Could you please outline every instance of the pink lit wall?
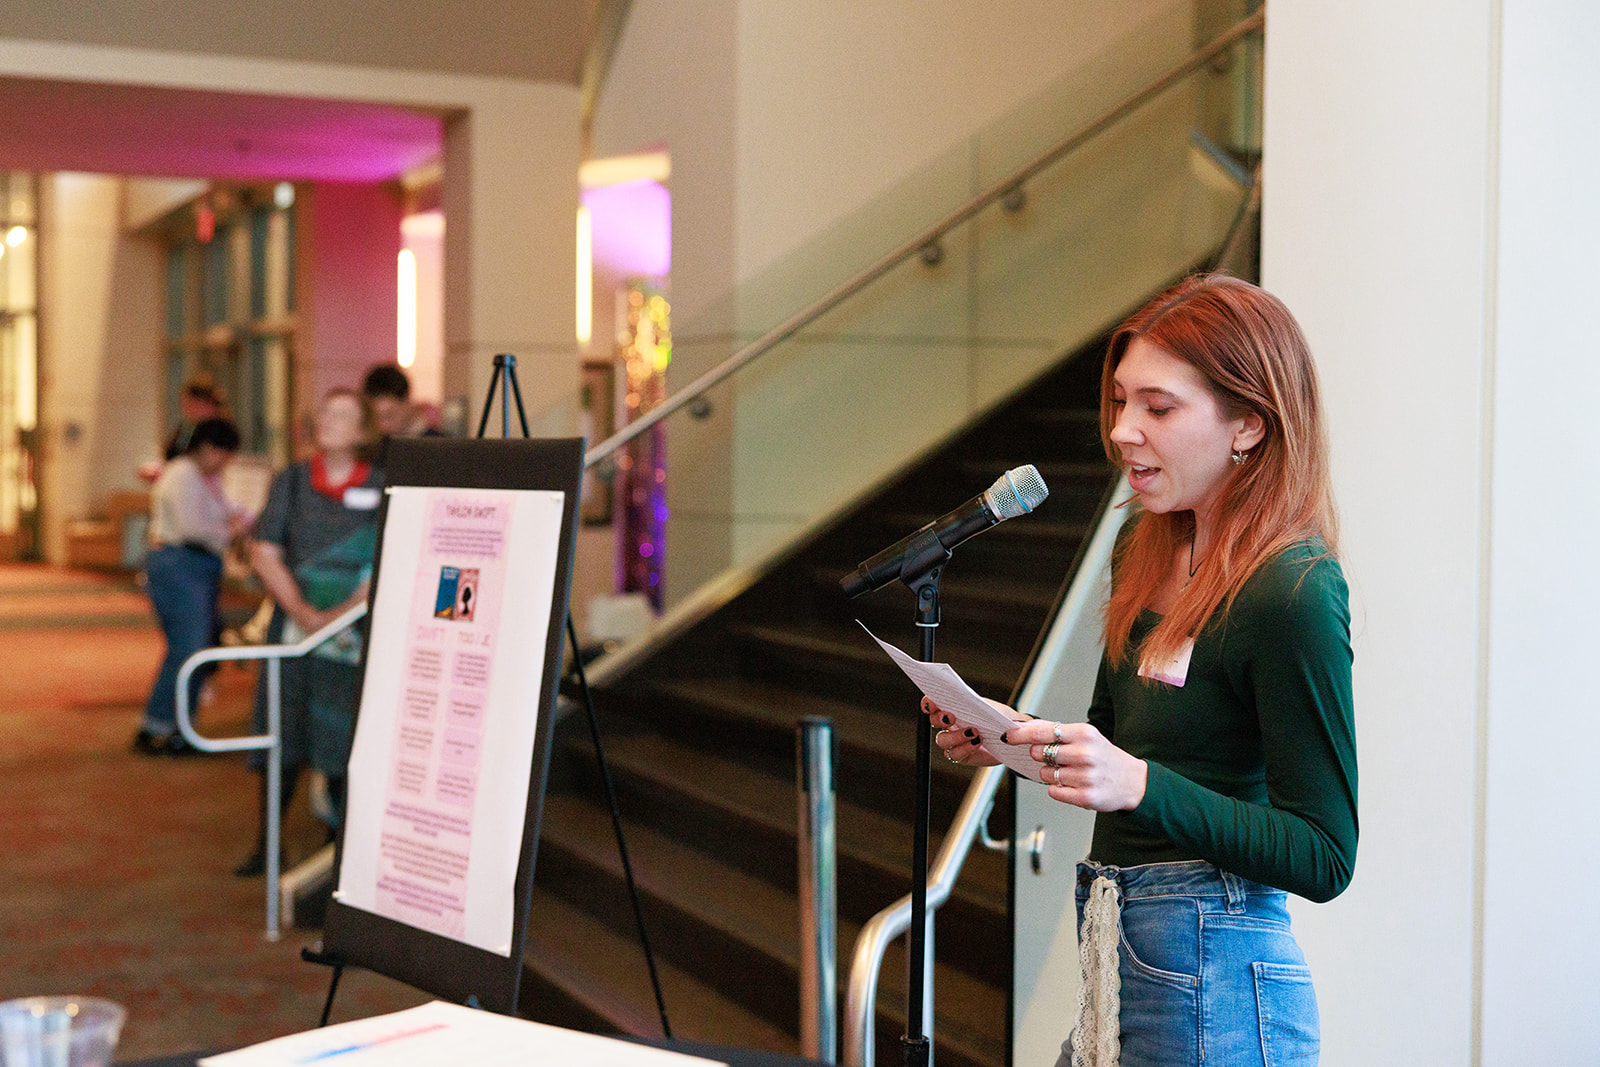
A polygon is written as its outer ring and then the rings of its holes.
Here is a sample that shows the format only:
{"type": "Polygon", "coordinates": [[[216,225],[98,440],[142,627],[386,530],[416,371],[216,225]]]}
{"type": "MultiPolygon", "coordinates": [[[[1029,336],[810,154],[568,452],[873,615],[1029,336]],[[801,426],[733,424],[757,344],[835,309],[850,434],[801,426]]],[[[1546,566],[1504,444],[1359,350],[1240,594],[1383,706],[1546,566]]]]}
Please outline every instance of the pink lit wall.
{"type": "Polygon", "coordinates": [[[671,199],[667,189],[654,181],[642,180],[584,190],[581,200],[591,213],[595,264],[606,264],[608,272],[627,277],[663,278],[671,271],[671,199]]]}
{"type": "Polygon", "coordinates": [[[592,229],[593,269],[593,337],[587,353],[597,359],[613,356],[618,325],[615,319],[616,297],[630,279],[647,278],[664,284],[671,270],[671,192],[654,181],[643,180],[583,190],[581,203],[589,209],[592,229]]]}
{"type": "Polygon", "coordinates": [[[300,346],[295,357],[295,418],[310,410],[322,393],[333,387],[358,387],[368,367],[378,362],[394,362],[397,345],[397,306],[396,266],[401,245],[401,207],[398,196],[385,186],[372,184],[320,183],[302,188],[297,201],[297,303],[301,325],[300,346]]]}

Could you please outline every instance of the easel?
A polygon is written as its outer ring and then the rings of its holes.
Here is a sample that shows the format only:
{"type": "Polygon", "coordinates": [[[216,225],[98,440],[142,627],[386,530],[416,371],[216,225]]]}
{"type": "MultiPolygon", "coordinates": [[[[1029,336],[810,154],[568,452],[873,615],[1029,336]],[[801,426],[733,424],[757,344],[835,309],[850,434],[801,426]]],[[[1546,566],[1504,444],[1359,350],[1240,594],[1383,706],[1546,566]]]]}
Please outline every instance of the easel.
{"type": "MultiPolygon", "coordinates": [[[[654,959],[645,929],[596,714],[578,651],[576,632],[567,605],[584,444],[581,439],[532,441],[515,372],[515,356],[499,354],[475,440],[391,441],[389,483],[471,489],[559,489],[565,493],[562,523],[566,551],[559,553],[550,631],[562,617],[573,651],[634,911],[639,928],[665,1036],[671,1036],[654,959]],[[484,435],[498,385],[501,389],[502,438],[507,445],[487,449],[484,435]],[[510,405],[514,397],[523,439],[510,442],[510,405]]],[[[332,900],[320,949],[302,949],[302,959],[333,968],[320,1024],[326,1026],[344,967],[360,965],[456,1002],[515,1015],[531,903],[534,859],[550,756],[552,729],[540,729],[537,735],[522,849],[516,873],[512,949],[505,957],[332,900]]],[[[546,713],[553,711],[560,671],[561,639],[548,633],[539,707],[546,713]]],[[[373,568],[372,597],[376,596],[381,569],[382,536],[373,568]]],[[[383,530],[389,503],[386,497],[378,522],[383,530]]],[[[345,839],[341,826],[338,848],[342,860],[345,839]]],[[[367,646],[363,648],[362,675],[365,682],[367,646]]]]}

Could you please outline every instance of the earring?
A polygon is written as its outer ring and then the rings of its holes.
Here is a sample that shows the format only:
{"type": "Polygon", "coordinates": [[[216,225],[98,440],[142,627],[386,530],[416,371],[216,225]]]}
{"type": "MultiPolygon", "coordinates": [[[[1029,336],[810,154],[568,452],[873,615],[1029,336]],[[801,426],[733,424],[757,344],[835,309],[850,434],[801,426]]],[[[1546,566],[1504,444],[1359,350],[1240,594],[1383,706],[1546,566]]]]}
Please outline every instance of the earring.
{"type": "Polygon", "coordinates": [[[1231,455],[1232,462],[1236,466],[1243,465],[1248,458],[1248,452],[1240,450],[1234,450],[1231,455]]]}

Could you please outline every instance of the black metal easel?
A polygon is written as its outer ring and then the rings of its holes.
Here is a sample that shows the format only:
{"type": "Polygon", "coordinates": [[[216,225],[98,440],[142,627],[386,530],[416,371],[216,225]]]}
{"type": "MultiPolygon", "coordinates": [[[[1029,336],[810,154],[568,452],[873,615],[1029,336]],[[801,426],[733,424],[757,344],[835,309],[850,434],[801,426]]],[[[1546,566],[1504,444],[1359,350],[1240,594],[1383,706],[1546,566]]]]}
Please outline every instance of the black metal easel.
{"type": "MultiPolygon", "coordinates": [[[[581,691],[630,899],[649,973],[664,1038],[672,1037],[656,964],[645,924],[634,875],[625,841],[616,795],[597,715],[583,665],[582,652],[570,610],[565,623],[581,691]]],[[[514,398],[523,438],[530,437],[530,432],[515,371],[516,357],[510,354],[499,354],[494,357],[494,376],[491,380],[476,436],[484,437],[494,400],[497,384],[501,384],[501,417],[503,437],[510,437],[510,404],[514,398]]]]}
{"type": "MultiPolygon", "coordinates": [[[[610,812],[631,903],[647,965],[664,1037],[672,1037],[657,968],[644,920],[622,826],[619,808],[597,716],[584,670],[575,626],[569,610],[565,619],[566,632],[571,643],[580,687],[610,812]]],[[[493,356],[494,370],[475,438],[484,439],[497,388],[501,390],[501,411],[502,437],[511,437],[510,408],[514,399],[523,439],[531,436],[515,371],[516,357],[508,353],[493,356]]],[[[332,968],[329,989],[318,1026],[327,1026],[333,1002],[346,962],[338,956],[307,947],[301,950],[302,959],[332,968]]],[[[478,1007],[475,997],[467,997],[467,1006],[478,1007]]]]}

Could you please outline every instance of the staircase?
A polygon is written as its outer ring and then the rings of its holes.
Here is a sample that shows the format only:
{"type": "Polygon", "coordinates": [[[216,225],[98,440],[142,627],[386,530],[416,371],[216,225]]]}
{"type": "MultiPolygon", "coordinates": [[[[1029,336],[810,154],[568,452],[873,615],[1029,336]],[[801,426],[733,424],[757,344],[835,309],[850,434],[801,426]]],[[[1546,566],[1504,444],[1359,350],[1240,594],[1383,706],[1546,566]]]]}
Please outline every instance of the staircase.
{"type": "MultiPolygon", "coordinates": [[[[858,618],[880,636],[915,653],[911,594],[898,585],[846,602],[837,582],[854,564],[986,488],[1002,471],[1031,461],[1051,491],[1037,513],[996,527],[962,546],[945,572],[937,653],[986,696],[1008,699],[1094,519],[1111,475],[1097,437],[1101,340],[1091,343],[765,573],[729,603],[594,692],[646,920],[656,952],[675,1037],[791,1052],[798,1050],[799,908],[797,894],[795,723],[808,714],[832,719],[837,739],[839,962],[841,997],[860,924],[909,890],[916,731],[924,728],[914,688],[855,625],[858,618]]],[[[524,969],[523,1013],[535,1019],[586,1029],[655,1036],[660,1029],[586,724],[578,713],[559,726],[536,868],[536,896],[524,969]]],[[[998,1067],[1005,1062],[1010,958],[1006,855],[976,848],[949,902],[936,914],[935,1039],[939,1062],[950,1067],[998,1067]]],[[[880,982],[878,1062],[898,1062],[897,1040],[905,1029],[905,959],[890,956],[880,982]]],[[[932,793],[934,851],[972,775],[935,757],[932,793]]]]}

